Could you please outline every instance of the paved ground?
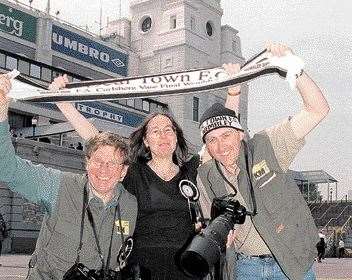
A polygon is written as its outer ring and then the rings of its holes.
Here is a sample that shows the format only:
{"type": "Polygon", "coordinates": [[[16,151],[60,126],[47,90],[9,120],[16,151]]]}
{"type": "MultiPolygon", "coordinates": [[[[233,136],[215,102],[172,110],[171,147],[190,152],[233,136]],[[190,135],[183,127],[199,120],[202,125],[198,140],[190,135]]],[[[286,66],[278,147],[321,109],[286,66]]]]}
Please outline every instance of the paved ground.
{"type": "MultiPolygon", "coordinates": [[[[314,263],[316,273],[319,280],[345,280],[347,279],[352,280],[352,258],[344,259],[334,259],[330,258],[322,261],[322,263],[314,263]]],[[[22,280],[26,278],[27,272],[27,265],[29,256],[25,255],[4,255],[0,257],[0,280],[22,280]]]]}

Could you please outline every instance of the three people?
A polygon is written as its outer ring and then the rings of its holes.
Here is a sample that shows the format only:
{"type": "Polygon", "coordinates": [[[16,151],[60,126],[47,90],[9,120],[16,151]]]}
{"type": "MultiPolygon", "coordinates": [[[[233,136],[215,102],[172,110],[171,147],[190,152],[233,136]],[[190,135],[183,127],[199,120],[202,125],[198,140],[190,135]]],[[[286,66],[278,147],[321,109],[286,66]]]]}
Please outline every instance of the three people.
{"type": "MultiPolygon", "coordinates": [[[[244,132],[238,121],[236,113],[225,108],[220,104],[215,104],[203,114],[200,120],[200,125],[202,137],[209,153],[214,158],[198,168],[198,185],[200,189],[202,205],[208,215],[212,199],[230,194],[255,215],[248,217],[243,225],[236,226],[232,255],[228,254],[228,262],[234,264],[232,275],[233,279],[243,280],[254,279],[316,279],[311,267],[316,255],[315,246],[317,242],[317,230],[308,207],[295,182],[286,173],[295,156],[304,144],[304,137],[315,127],[319,124],[329,111],[328,104],[319,88],[306,73],[302,72],[296,81],[297,88],[303,102],[303,106],[300,112],[284,120],[275,126],[266,129],[256,134],[250,140],[244,140],[244,132]]],[[[268,50],[276,56],[282,56],[291,49],[283,45],[268,45],[268,50]]]]}
{"type": "MultiPolygon", "coordinates": [[[[182,130],[172,117],[165,113],[155,113],[146,118],[142,125],[133,132],[130,137],[131,157],[131,164],[122,183],[129,192],[136,196],[138,203],[138,212],[136,228],[134,234],[135,246],[129,261],[130,269],[140,271],[142,279],[174,280],[195,279],[186,276],[177,265],[177,257],[186,243],[195,233],[195,221],[191,219],[188,203],[179,190],[179,185],[182,180],[187,180],[196,185],[197,169],[199,165],[199,156],[195,155],[188,158],[188,148],[182,130]]],[[[100,132],[93,126],[69,103],[57,103],[58,106],[83,138],[87,140],[100,132]]],[[[238,108],[238,93],[241,87],[234,87],[229,90],[229,95],[227,99],[227,107],[238,108]]],[[[54,79],[51,89],[63,88],[68,81],[65,76],[54,79]]],[[[231,75],[239,71],[239,65],[224,65],[231,75]]]]}
{"type": "MultiPolygon", "coordinates": [[[[202,138],[213,160],[201,166],[198,170],[198,182],[201,187],[203,211],[209,211],[212,198],[234,192],[235,198],[256,214],[238,228],[232,236],[236,253],[234,258],[229,261],[236,263],[236,279],[264,279],[263,267],[269,265],[273,272],[272,276],[278,279],[314,279],[314,274],[310,268],[315,255],[315,243],[316,229],[308,208],[293,180],[286,175],[286,171],[304,142],[304,138],[328,113],[329,107],[320,90],[304,71],[297,79],[297,87],[303,101],[303,108],[298,114],[285,120],[276,126],[260,132],[247,142],[243,141],[244,134],[235,112],[217,104],[204,113],[201,119],[202,138]]],[[[155,275],[155,279],[189,279],[176,268],[174,263],[162,257],[161,251],[173,258],[186,239],[194,233],[193,222],[189,217],[188,207],[185,200],[178,191],[178,181],[185,178],[194,182],[196,177],[199,160],[196,156],[187,161],[182,131],[169,115],[158,114],[148,119],[132,136],[132,157],[134,161],[123,182],[127,190],[132,194],[128,198],[135,203],[133,194],[138,202],[137,226],[135,232],[136,248],[132,255],[133,265],[148,275],[155,275]]],[[[53,220],[70,219],[67,212],[51,214],[52,209],[58,210],[66,184],[62,188],[60,185],[66,176],[60,172],[42,167],[26,166],[22,163],[16,166],[16,172],[11,171],[15,164],[9,166],[12,176],[6,178],[13,187],[28,196],[29,185],[21,177],[39,173],[39,179],[43,169],[50,177],[50,183],[42,187],[43,182],[37,184],[38,193],[32,199],[48,204],[48,215],[43,228],[50,234],[54,226],[53,220]],[[60,186],[55,188],[50,185],[60,186]]],[[[78,125],[74,126],[83,138],[99,137],[98,131],[92,126],[82,126],[83,116],[78,116],[73,106],[62,103],[58,106],[63,109],[71,122],[75,121],[78,125]]],[[[1,101],[0,106],[0,137],[6,138],[8,127],[5,123],[8,102],[1,101]]],[[[114,159],[106,160],[114,153],[105,151],[97,155],[100,163],[95,166],[105,170],[105,165],[112,173],[114,159]]],[[[95,180],[104,185],[109,179],[105,174],[95,175],[88,168],[88,178],[91,182],[93,194],[100,195],[94,191],[95,180]]],[[[267,50],[278,56],[284,55],[289,50],[286,46],[271,44],[267,50]]],[[[6,82],[2,86],[2,96],[5,100],[10,85],[2,78],[6,82]]],[[[62,87],[68,82],[61,78],[52,85],[58,88],[62,87]]],[[[13,149],[7,157],[10,161],[21,162],[14,154],[13,149]]],[[[37,247],[43,248],[47,239],[43,238],[39,239],[37,247]]],[[[105,202],[109,202],[110,195],[98,197],[105,202]]],[[[232,95],[239,100],[239,90],[235,90],[232,95]]],[[[4,147],[11,147],[8,141],[0,141],[4,147]]],[[[69,180],[69,185],[77,184],[78,179],[69,180]]],[[[46,258],[38,258],[41,265],[45,264],[46,258]]],[[[0,179],[6,175],[0,172],[0,179]]],[[[125,190],[122,186],[114,189],[125,190]]],[[[81,182],[79,190],[83,189],[81,182]]]]}
{"type": "Polygon", "coordinates": [[[0,181],[5,182],[10,189],[21,194],[29,200],[42,205],[46,211],[34,254],[31,259],[28,279],[50,279],[61,280],[67,271],[81,263],[88,269],[100,271],[100,273],[109,273],[118,269],[117,253],[129,235],[133,235],[137,214],[137,199],[120,184],[127,170],[129,149],[125,141],[118,136],[110,133],[99,134],[89,140],[86,144],[86,174],[74,174],[34,164],[16,156],[9,132],[8,116],[7,112],[9,103],[8,95],[11,85],[7,75],[0,75],[0,81],[0,181]]]}

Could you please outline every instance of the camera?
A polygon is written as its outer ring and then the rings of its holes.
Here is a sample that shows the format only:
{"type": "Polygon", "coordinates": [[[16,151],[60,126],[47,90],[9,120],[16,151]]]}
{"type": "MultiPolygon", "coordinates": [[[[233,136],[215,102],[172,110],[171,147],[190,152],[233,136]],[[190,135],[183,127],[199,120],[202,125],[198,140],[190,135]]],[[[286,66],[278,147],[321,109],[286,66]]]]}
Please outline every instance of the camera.
{"type": "Polygon", "coordinates": [[[211,221],[209,225],[193,238],[191,242],[184,252],[181,254],[180,261],[180,266],[186,275],[193,277],[204,277],[209,273],[211,269],[220,259],[221,255],[226,252],[227,237],[230,230],[232,230],[235,224],[244,224],[247,213],[246,208],[240,204],[237,200],[234,200],[229,196],[219,198],[215,198],[212,203],[211,212],[211,221]]]}
{"type": "Polygon", "coordinates": [[[104,269],[98,270],[91,270],[81,263],[75,263],[65,274],[64,273],[63,280],[121,280],[120,272],[111,270],[102,270],[104,269]]]}

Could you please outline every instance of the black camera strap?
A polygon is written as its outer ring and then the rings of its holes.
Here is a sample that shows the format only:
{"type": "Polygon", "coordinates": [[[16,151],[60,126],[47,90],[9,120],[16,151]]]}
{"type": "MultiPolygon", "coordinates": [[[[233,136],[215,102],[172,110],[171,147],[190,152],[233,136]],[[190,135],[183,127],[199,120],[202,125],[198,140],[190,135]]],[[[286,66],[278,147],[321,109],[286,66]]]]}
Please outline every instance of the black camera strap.
{"type": "Polygon", "coordinates": [[[83,236],[85,220],[85,214],[87,210],[87,212],[89,221],[93,230],[93,232],[99,255],[102,263],[102,269],[104,272],[108,270],[110,266],[111,254],[113,238],[115,228],[115,224],[116,216],[118,216],[119,223],[121,236],[121,242],[122,246],[125,246],[124,238],[122,228],[121,214],[119,202],[115,207],[113,222],[110,240],[109,250],[108,253],[106,265],[105,264],[103,254],[100,245],[92,213],[89,206],[88,201],[88,191],[87,189],[88,181],[84,184],[83,195],[82,213],[81,217],[80,240],[79,245],[77,251],[77,257],[75,262],[77,265],[80,261],[80,255],[83,244],[83,236]]]}
{"type": "Polygon", "coordinates": [[[223,173],[221,169],[218,161],[216,159],[215,161],[216,167],[218,171],[222,177],[225,182],[234,190],[234,195],[237,195],[237,191],[238,192],[234,185],[229,181],[223,173]]]}
{"type": "Polygon", "coordinates": [[[80,254],[83,244],[83,234],[85,219],[85,211],[88,199],[87,186],[87,181],[84,186],[83,195],[82,211],[81,218],[80,238],[79,247],[78,245],[77,254],[76,263],[77,265],[80,261],[80,254]]]}
{"type": "Polygon", "coordinates": [[[255,216],[257,213],[257,205],[254,192],[254,188],[252,182],[252,178],[249,166],[248,150],[248,146],[246,141],[242,141],[244,148],[244,153],[246,165],[246,171],[247,173],[250,186],[250,190],[253,207],[253,211],[251,214],[251,216],[255,216]]]}
{"type": "MultiPolygon", "coordinates": [[[[257,213],[257,205],[254,192],[254,188],[252,182],[252,177],[250,171],[249,165],[248,148],[246,141],[242,141],[244,148],[244,152],[246,167],[246,172],[247,174],[250,187],[251,201],[252,199],[253,208],[253,212],[249,214],[254,217],[257,213]]],[[[233,184],[229,181],[223,173],[217,160],[215,160],[215,164],[218,171],[226,183],[233,189],[235,193],[233,194],[236,195],[237,194],[237,190],[233,184]]]]}
{"type": "Polygon", "coordinates": [[[110,265],[111,255],[112,242],[115,228],[116,213],[117,214],[119,222],[121,238],[121,246],[124,246],[124,239],[122,231],[122,225],[120,209],[119,203],[118,203],[115,208],[113,223],[111,235],[110,240],[110,244],[109,249],[106,266],[106,269],[109,269],[110,265]]]}
{"type": "Polygon", "coordinates": [[[102,254],[102,252],[98,237],[95,224],[94,221],[90,208],[88,204],[87,209],[88,219],[90,223],[92,228],[99,255],[100,258],[102,263],[102,270],[104,271],[107,269],[109,269],[111,254],[112,241],[113,237],[113,232],[115,224],[116,214],[119,204],[117,204],[115,208],[114,214],[113,227],[111,236],[110,241],[109,249],[108,260],[105,267],[103,252],[102,254]]]}

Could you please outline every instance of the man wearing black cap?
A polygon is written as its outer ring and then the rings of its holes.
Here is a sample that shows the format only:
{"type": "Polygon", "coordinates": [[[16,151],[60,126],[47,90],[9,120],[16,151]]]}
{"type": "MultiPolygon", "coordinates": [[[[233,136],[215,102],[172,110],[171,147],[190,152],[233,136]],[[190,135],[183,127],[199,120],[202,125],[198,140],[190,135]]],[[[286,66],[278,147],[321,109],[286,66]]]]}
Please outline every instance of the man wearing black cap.
{"type": "MultiPolygon", "coordinates": [[[[292,117],[287,119],[275,126],[258,133],[248,141],[244,141],[244,132],[234,111],[230,110],[219,104],[215,104],[204,113],[200,121],[201,135],[209,153],[214,158],[198,169],[198,184],[201,191],[201,202],[206,216],[210,216],[209,211],[212,200],[225,194],[235,194],[234,198],[255,215],[246,218],[246,222],[242,225],[235,225],[236,232],[228,235],[233,242],[227,253],[228,264],[233,270],[230,279],[242,280],[261,279],[307,279],[316,279],[311,267],[315,257],[315,245],[317,241],[317,231],[312,217],[305,201],[293,179],[285,174],[295,156],[304,144],[304,138],[328,113],[329,107],[322,93],[308,75],[302,71],[301,75],[297,77],[296,85],[303,101],[303,109],[292,117]]],[[[291,50],[285,46],[271,44],[267,48],[274,56],[280,56],[291,50]]]]}

